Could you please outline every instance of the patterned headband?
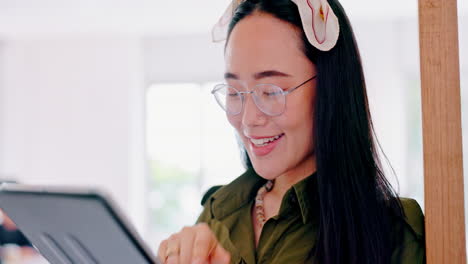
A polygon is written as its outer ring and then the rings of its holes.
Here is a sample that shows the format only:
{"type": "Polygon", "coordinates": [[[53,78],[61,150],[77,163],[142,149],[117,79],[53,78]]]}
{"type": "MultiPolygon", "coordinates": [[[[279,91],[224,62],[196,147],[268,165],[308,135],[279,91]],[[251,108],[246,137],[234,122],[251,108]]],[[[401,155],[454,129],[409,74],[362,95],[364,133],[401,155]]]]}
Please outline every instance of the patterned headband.
{"type": "MultiPolygon", "coordinates": [[[[340,28],[337,16],[334,13],[327,0],[290,0],[297,5],[302,21],[304,31],[310,44],[322,51],[329,51],[336,45],[339,35],[340,28]]],[[[227,37],[228,27],[236,9],[240,4],[247,0],[233,0],[224,13],[212,29],[212,40],[216,42],[224,41],[227,37]]]]}

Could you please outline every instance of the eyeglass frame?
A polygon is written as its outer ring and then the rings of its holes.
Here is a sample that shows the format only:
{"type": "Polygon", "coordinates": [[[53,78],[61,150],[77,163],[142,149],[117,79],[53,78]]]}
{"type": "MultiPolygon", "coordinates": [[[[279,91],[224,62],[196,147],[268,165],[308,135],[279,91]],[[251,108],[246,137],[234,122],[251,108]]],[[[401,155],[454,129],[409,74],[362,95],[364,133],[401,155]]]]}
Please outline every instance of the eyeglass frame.
{"type": "MultiPolygon", "coordinates": [[[[227,84],[217,84],[213,89],[211,92],[215,98],[216,101],[225,112],[229,115],[234,116],[239,115],[243,111],[245,104],[245,95],[243,94],[252,94],[255,92],[255,88],[250,91],[239,91],[234,87],[227,84]],[[228,112],[221,104],[216,98],[215,92],[219,91],[215,88],[220,85],[223,85],[227,87],[232,87],[241,97],[241,103],[242,101],[241,110],[238,112],[233,114],[228,112]]],[[[283,90],[280,86],[273,84],[257,84],[253,87],[255,87],[263,85],[272,85],[277,87],[281,89],[281,93],[284,97],[286,100],[286,96],[307,83],[312,80],[314,80],[317,76],[317,74],[300,84],[292,88],[286,89],[288,90],[283,90]]],[[[278,116],[284,113],[284,112],[286,108],[286,101],[285,99],[283,110],[278,114],[273,115],[266,113],[257,105],[256,100],[254,100],[254,102],[257,108],[263,113],[269,116],[278,116]]]]}

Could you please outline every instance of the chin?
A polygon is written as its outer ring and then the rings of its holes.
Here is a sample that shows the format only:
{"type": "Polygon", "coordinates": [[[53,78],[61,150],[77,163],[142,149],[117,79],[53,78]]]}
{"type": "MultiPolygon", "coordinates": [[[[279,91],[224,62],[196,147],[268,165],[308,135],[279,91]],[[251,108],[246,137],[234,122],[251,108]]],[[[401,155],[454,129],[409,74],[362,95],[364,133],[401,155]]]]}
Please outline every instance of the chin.
{"type": "Polygon", "coordinates": [[[265,162],[260,162],[251,160],[253,167],[254,168],[256,173],[263,178],[269,180],[273,180],[279,176],[278,171],[282,171],[277,168],[274,167],[276,166],[270,166],[272,165],[265,162]]]}

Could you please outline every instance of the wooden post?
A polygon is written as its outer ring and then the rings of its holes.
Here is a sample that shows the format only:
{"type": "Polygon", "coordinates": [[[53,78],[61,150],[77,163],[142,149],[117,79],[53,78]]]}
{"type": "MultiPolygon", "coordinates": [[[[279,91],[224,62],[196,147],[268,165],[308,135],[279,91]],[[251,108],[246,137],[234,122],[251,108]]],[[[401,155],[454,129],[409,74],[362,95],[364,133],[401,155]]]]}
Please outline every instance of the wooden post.
{"type": "Polygon", "coordinates": [[[426,251],[428,264],[466,264],[466,259],[464,205],[464,189],[462,147],[461,112],[458,40],[457,9],[457,0],[419,0],[419,21],[422,107],[425,190],[426,251]]]}

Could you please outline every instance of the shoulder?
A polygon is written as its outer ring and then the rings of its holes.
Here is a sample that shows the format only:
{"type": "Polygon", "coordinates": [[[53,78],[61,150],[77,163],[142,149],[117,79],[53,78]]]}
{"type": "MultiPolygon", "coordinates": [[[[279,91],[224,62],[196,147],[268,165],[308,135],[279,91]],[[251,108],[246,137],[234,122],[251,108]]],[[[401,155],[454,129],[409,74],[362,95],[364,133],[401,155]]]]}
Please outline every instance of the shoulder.
{"type": "Polygon", "coordinates": [[[401,197],[400,200],[402,207],[404,211],[404,222],[407,228],[418,238],[424,238],[424,215],[422,211],[420,206],[416,200],[409,198],[405,198],[401,197]]]}
{"type": "Polygon", "coordinates": [[[247,171],[235,179],[231,182],[225,185],[216,185],[209,188],[203,195],[201,200],[201,204],[203,208],[202,212],[198,218],[197,223],[204,222],[212,222],[212,220],[221,220],[222,216],[226,215],[236,208],[240,205],[239,197],[248,188],[246,185],[251,177],[251,172],[247,171]]]}
{"type": "Polygon", "coordinates": [[[419,205],[416,200],[408,198],[399,198],[404,213],[404,217],[398,217],[393,227],[393,236],[396,244],[392,254],[392,264],[410,263],[415,264],[421,264],[425,263],[425,246],[424,216],[420,206],[419,205]]]}
{"type": "Polygon", "coordinates": [[[255,173],[254,169],[248,169],[248,170],[228,184],[226,185],[219,185],[209,188],[203,196],[201,203],[204,205],[212,198],[219,200],[233,200],[241,201],[246,199],[250,197],[252,190],[256,188],[265,181],[255,173]]]}
{"type": "Polygon", "coordinates": [[[204,206],[209,198],[221,188],[225,185],[215,185],[217,186],[213,186],[206,191],[201,200],[201,205],[204,206]]]}
{"type": "Polygon", "coordinates": [[[239,210],[253,199],[257,189],[266,181],[259,176],[251,168],[230,183],[226,185],[220,185],[214,186],[208,189],[201,199],[201,203],[204,208],[199,220],[202,221],[215,218],[221,220],[239,210]]]}

